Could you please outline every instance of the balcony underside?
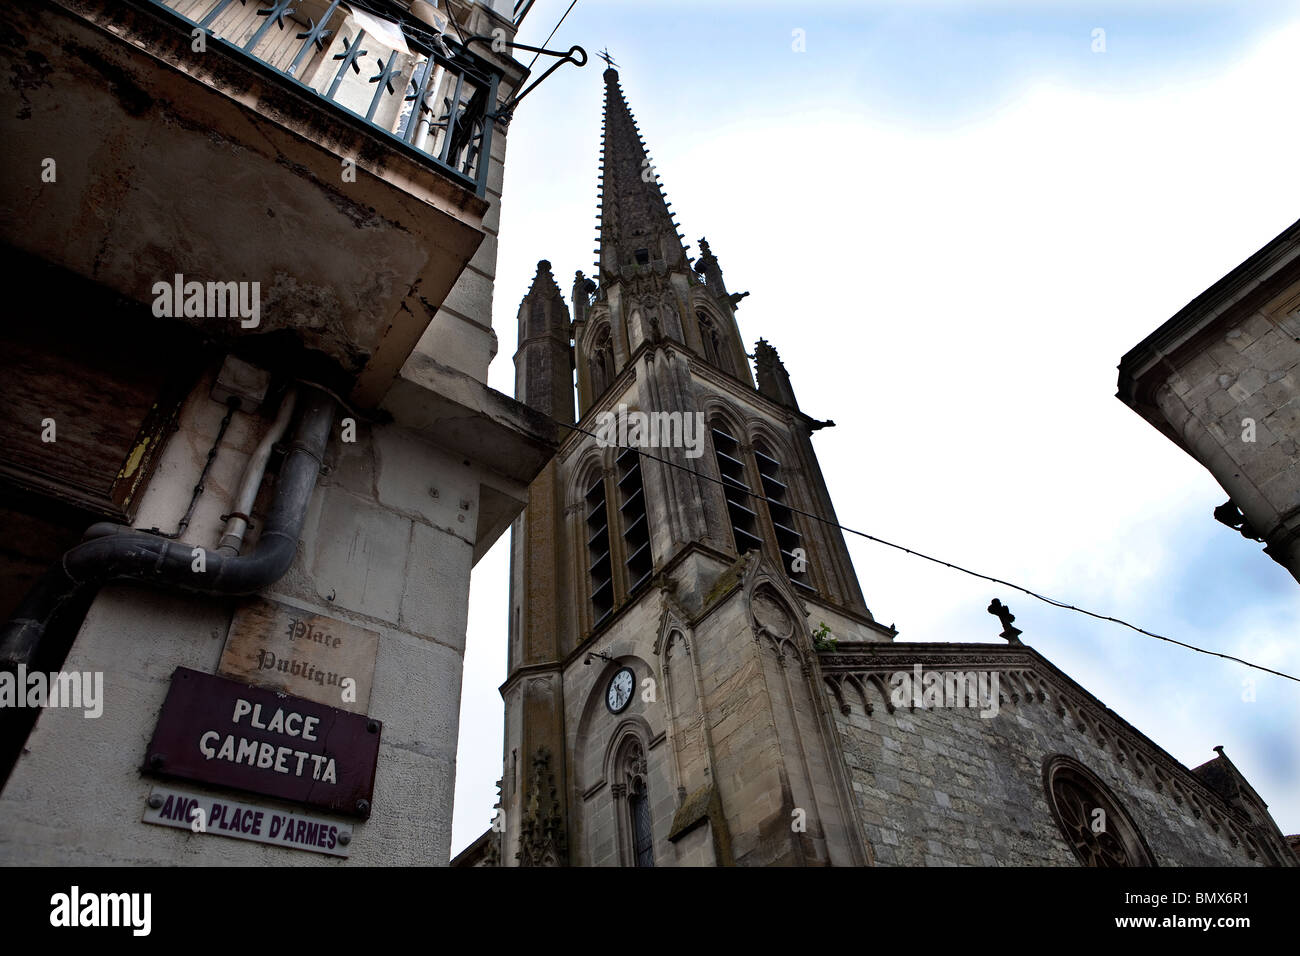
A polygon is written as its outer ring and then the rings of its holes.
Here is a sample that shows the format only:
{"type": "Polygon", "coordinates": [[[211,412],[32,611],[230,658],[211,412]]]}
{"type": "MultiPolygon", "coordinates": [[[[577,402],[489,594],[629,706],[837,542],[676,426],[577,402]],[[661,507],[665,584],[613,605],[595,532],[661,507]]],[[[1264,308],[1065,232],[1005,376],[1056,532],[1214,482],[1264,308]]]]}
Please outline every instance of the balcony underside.
{"type": "Polygon", "coordinates": [[[182,274],[187,282],[259,282],[259,325],[242,329],[239,317],[181,317],[220,341],[290,330],[306,347],[330,358],[361,404],[377,404],[482,238],[481,221],[488,204],[459,183],[388,141],[362,121],[312,97],[289,81],[212,45],[197,54],[183,26],[148,8],[107,0],[42,0],[9,7],[0,45],[11,90],[2,128],[14,172],[0,188],[7,242],[132,299],[152,306],[155,284],[182,274]],[[355,182],[345,181],[343,159],[356,161],[355,182]],[[52,159],[54,182],[42,180],[52,159]]]}

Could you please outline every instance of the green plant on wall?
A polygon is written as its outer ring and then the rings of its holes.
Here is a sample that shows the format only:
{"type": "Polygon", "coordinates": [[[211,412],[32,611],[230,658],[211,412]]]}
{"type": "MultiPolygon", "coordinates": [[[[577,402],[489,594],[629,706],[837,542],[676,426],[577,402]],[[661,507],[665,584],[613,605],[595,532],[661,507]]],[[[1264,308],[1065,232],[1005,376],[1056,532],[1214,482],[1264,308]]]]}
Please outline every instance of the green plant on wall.
{"type": "Polygon", "coordinates": [[[818,628],[812,632],[812,636],[815,649],[819,651],[835,651],[837,648],[837,641],[830,633],[828,625],[823,620],[818,628]]]}

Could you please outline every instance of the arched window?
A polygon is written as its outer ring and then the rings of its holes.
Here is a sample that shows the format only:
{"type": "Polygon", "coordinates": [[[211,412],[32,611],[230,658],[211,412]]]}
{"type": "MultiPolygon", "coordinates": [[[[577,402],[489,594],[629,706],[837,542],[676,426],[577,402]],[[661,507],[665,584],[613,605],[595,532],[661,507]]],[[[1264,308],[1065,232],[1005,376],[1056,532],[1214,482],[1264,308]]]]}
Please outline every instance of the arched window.
{"type": "Polygon", "coordinates": [[[721,335],[716,325],[706,312],[700,310],[696,313],[705,359],[712,365],[730,374],[732,369],[728,354],[721,335]]]}
{"type": "Polygon", "coordinates": [[[754,448],[752,458],[760,483],[756,490],[750,486],[748,457],[724,420],[716,417],[712,423],[713,444],[737,554],[762,548],[764,536],[771,536],[785,573],[796,586],[810,592],[816,591],[807,572],[807,556],[803,541],[789,499],[789,490],[783,478],[781,463],[769,446],[761,442],[754,448]],[[769,531],[760,518],[761,508],[765,508],[771,525],[769,531]]]}
{"type": "Polygon", "coordinates": [[[760,444],[755,447],[754,456],[777,546],[784,569],[792,583],[808,591],[816,591],[808,579],[806,568],[807,554],[801,551],[803,547],[802,536],[796,528],[796,519],[788,503],[789,491],[787,486],[781,479],[781,463],[766,445],[760,444]]]}
{"type": "Polygon", "coordinates": [[[584,558],[588,577],[592,629],[602,626],[622,602],[632,599],[647,586],[653,577],[654,567],[641,458],[637,447],[623,447],[614,461],[612,474],[608,476],[597,467],[587,473],[582,499],[584,519],[579,545],[585,540],[584,558]]]}
{"type": "Polygon", "coordinates": [[[587,536],[587,558],[593,627],[601,625],[611,612],[614,604],[613,577],[609,528],[604,477],[602,471],[596,470],[584,494],[585,514],[585,532],[587,536]]]}
{"type": "Polygon", "coordinates": [[[630,598],[649,582],[653,572],[653,562],[640,455],[636,448],[628,447],[621,452],[616,460],[619,512],[623,527],[627,594],[630,598]]]}
{"type": "Polygon", "coordinates": [[[1154,858],[1132,819],[1105,785],[1077,760],[1062,754],[1046,759],[1044,766],[1044,785],[1049,806],[1064,838],[1083,866],[1102,867],[1154,866],[1154,858]]]}
{"type": "Polygon", "coordinates": [[[592,392],[590,401],[594,402],[600,398],[613,382],[615,370],[612,343],[608,326],[606,324],[597,332],[589,357],[589,367],[592,392]]]}
{"type": "Polygon", "coordinates": [[[753,509],[755,503],[749,488],[743,454],[738,441],[731,433],[727,424],[722,419],[715,419],[712,425],[713,444],[737,554],[743,554],[750,550],[761,549],[762,541],[759,533],[757,512],[753,509]]]}
{"type": "Polygon", "coordinates": [[[654,867],[653,830],[649,799],[646,761],[640,738],[631,735],[624,745],[617,776],[628,801],[625,810],[625,826],[620,828],[626,835],[625,859],[632,865],[640,867],[654,867]]]}

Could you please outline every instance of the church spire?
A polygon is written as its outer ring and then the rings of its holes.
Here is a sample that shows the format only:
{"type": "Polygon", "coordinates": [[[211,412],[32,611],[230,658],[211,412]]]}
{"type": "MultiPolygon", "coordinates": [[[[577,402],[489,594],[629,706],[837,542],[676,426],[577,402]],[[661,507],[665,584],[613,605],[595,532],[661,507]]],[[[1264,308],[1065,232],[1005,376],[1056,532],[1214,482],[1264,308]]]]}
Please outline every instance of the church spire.
{"type": "Polygon", "coordinates": [[[573,423],[572,352],[570,344],[571,326],[569,313],[547,260],[540,260],[532,285],[520,304],[518,315],[518,347],[515,355],[516,375],[515,398],[550,417],[565,423],[573,423]]]}
{"type": "Polygon", "coordinates": [[[636,266],[648,266],[664,271],[685,270],[687,261],[682,239],[619,84],[617,71],[610,66],[603,75],[606,87],[601,176],[600,228],[597,266],[604,285],[609,280],[633,271],[636,266]]]}

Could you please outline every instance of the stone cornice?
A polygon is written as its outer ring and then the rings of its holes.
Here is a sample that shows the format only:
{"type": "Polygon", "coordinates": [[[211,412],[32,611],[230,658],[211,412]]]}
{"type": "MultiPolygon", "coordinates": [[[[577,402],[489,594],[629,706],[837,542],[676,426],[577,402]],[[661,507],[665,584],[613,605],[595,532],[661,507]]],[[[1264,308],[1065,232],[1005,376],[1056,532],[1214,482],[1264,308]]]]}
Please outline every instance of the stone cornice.
{"type": "Polygon", "coordinates": [[[1150,381],[1148,375],[1152,368],[1161,367],[1164,359],[1189,348],[1226,316],[1238,316],[1274,295],[1279,288],[1295,281],[1300,272],[1300,221],[1297,221],[1223,277],[1126,353],[1120,362],[1118,397],[1131,406],[1152,406],[1151,393],[1165,374],[1162,370],[1150,381]]]}
{"type": "Polygon", "coordinates": [[[505,680],[498,689],[503,698],[511,688],[525,678],[547,675],[559,676],[563,673],[564,662],[556,661],[517,665],[510,672],[505,680]]]}

